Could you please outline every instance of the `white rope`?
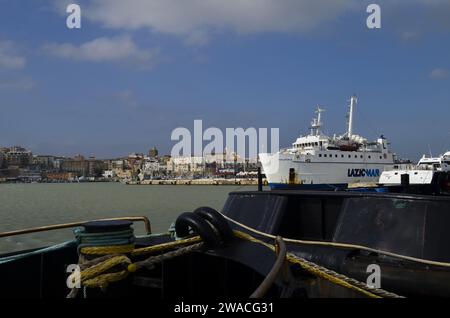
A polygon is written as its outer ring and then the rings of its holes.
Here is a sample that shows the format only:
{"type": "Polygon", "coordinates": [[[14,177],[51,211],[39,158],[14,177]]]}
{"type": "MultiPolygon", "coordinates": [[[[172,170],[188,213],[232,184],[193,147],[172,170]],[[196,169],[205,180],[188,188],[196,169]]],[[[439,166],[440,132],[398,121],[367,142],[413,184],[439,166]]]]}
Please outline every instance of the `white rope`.
{"type": "MultiPolygon", "coordinates": [[[[429,260],[417,258],[376,249],[364,246],[352,244],[343,243],[327,242],[320,241],[302,240],[291,239],[287,238],[282,238],[286,242],[298,244],[311,245],[328,246],[349,249],[358,249],[376,253],[392,257],[410,261],[424,264],[429,265],[439,266],[446,267],[450,268],[450,263],[429,260]]],[[[276,236],[262,232],[238,222],[235,220],[220,212],[224,218],[233,223],[247,230],[257,234],[268,238],[275,239],[276,236]]]]}

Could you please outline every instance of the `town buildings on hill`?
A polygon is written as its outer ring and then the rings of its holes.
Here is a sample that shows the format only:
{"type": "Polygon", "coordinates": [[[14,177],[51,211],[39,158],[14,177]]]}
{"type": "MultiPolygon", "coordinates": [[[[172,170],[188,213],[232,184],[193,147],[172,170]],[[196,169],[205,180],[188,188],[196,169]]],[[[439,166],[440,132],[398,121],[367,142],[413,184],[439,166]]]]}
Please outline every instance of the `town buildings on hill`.
{"type": "Polygon", "coordinates": [[[156,147],[151,148],[147,154],[139,153],[133,153],[125,157],[109,159],[98,159],[94,157],[85,157],[81,155],[76,155],[72,157],[66,157],[51,155],[35,155],[28,149],[18,146],[12,147],[0,147],[0,182],[72,182],[95,181],[140,181],[154,179],[162,179],[177,178],[186,179],[209,178],[223,178],[249,176],[257,170],[258,163],[256,158],[252,159],[242,158],[233,153],[210,154],[203,157],[199,156],[188,156],[172,157],[168,155],[160,156],[156,147]]]}

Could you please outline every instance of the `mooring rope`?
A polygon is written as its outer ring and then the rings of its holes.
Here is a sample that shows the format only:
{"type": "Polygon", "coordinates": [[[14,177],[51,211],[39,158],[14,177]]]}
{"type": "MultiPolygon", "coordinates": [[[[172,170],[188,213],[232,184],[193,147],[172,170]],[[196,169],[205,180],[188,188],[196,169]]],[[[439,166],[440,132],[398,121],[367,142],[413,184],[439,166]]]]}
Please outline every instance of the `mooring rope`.
{"type": "MultiPolygon", "coordinates": [[[[343,275],[300,257],[299,257],[292,253],[287,253],[286,257],[289,262],[300,265],[303,269],[317,277],[320,277],[333,283],[360,293],[372,298],[405,298],[399,295],[384,290],[380,288],[373,288],[355,279],[343,275]]],[[[272,250],[275,251],[275,245],[264,242],[246,233],[239,231],[234,231],[235,236],[255,243],[263,245],[272,250]]]]}
{"type": "MultiPolygon", "coordinates": [[[[285,242],[303,245],[323,246],[343,248],[346,249],[362,250],[365,251],[379,254],[395,258],[409,261],[428,265],[446,267],[450,267],[450,263],[446,262],[435,261],[418,258],[395,253],[381,250],[360,245],[346,243],[328,242],[324,241],[304,240],[292,239],[286,238],[282,238],[285,242]]],[[[225,219],[240,227],[260,236],[272,239],[276,239],[276,236],[266,233],[262,232],[258,230],[241,223],[231,218],[224,214],[219,212],[225,219]]]]}

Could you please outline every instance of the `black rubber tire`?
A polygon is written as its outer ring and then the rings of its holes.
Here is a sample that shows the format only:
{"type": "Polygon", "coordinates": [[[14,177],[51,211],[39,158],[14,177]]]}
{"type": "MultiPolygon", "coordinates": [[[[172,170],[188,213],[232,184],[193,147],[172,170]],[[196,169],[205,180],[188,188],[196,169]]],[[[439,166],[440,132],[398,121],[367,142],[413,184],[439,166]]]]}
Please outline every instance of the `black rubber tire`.
{"type": "Polygon", "coordinates": [[[195,214],[191,212],[183,212],[177,219],[175,223],[175,230],[178,237],[185,237],[189,235],[189,228],[191,228],[195,233],[199,235],[206,244],[211,247],[215,247],[220,245],[220,237],[216,233],[212,227],[212,225],[199,215],[195,214]]]}
{"type": "Polygon", "coordinates": [[[233,237],[233,232],[228,222],[219,212],[212,208],[208,207],[199,207],[193,211],[193,213],[199,215],[205,219],[215,227],[218,231],[224,243],[225,242],[229,242],[233,237]]]}

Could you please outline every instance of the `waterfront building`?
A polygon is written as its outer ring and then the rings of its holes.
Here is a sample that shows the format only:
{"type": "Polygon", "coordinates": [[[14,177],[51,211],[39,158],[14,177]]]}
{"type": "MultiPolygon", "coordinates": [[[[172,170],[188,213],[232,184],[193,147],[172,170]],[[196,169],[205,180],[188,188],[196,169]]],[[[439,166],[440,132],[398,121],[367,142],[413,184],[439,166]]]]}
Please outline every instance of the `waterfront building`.
{"type": "Polygon", "coordinates": [[[116,176],[115,172],[112,170],[105,170],[102,175],[105,179],[114,179],[116,176]]]}
{"type": "Polygon", "coordinates": [[[203,157],[197,156],[183,156],[171,158],[167,163],[167,172],[174,176],[188,177],[197,176],[207,177],[218,176],[225,176],[234,175],[241,171],[257,171],[258,163],[257,158],[247,159],[241,157],[234,153],[230,152],[231,153],[223,152],[225,153],[209,154],[203,157]]]}
{"type": "Polygon", "coordinates": [[[55,156],[51,155],[35,155],[33,158],[33,164],[38,168],[42,170],[59,170],[60,166],[61,165],[57,163],[59,158],[55,156]]]}
{"type": "Polygon", "coordinates": [[[48,182],[72,182],[77,180],[77,176],[73,173],[69,172],[44,172],[42,175],[42,179],[43,179],[48,182]]]}
{"type": "Polygon", "coordinates": [[[20,168],[23,168],[29,166],[32,162],[32,160],[33,156],[31,151],[19,146],[16,146],[8,148],[2,150],[3,153],[4,151],[4,163],[8,167],[12,166],[20,168]]]}
{"type": "Polygon", "coordinates": [[[200,173],[204,172],[204,158],[200,156],[181,156],[179,157],[172,157],[169,162],[167,166],[168,170],[175,175],[186,175],[200,173]]]}
{"type": "Polygon", "coordinates": [[[66,159],[62,162],[61,169],[62,172],[72,173],[79,177],[100,177],[105,169],[105,166],[102,160],[96,160],[94,156],[87,160],[81,155],[78,155],[73,158],[66,159]]]}

